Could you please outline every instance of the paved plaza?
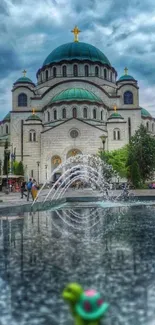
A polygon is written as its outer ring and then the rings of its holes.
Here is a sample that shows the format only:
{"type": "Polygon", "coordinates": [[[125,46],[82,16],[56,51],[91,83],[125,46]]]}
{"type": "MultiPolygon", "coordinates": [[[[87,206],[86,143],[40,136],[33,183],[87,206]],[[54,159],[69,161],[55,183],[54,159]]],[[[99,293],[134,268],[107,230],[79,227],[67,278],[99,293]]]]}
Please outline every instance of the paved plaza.
{"type": "MultiPolygon", "coordinates": [[[[30,201],[27,201],[26,197],[25,196],[22,200],[20,192],[16,193],[12,193],[6,194],[4,192],[0,192],[0,200],[2,200],[2,202],[0,202],[0,208],[3,207],[10,207],[28,204],[32,204],[32,199],[30,196],[30,201]]],[[[92,197],[96,196],[98,197],[102,195],[99,192],[91,190],[92,189],[84,189],[74,190],[70,189],[65,193],[65,197],[92,197]]],[[[139,196],[144,197],[149,196],[153,198],[151,199],[155,199],[155,190],[151,190],[149,189],[147,190],[133,190],[132,193],[134,193],[135,196],[139,196]]],[[[48,193],[49,191],[49,189],[44,189],[42,192],[41,196],[39,197],[39,201],[43,201],[48,193]]],[[[118,196],[120,195],[122,191],[120,190],[115,190],[110,193],[111,196],[118,196]]],[[[51,196],[51,194],[49,197],[50,200],[51,196]]],[[[55,192],[51,193],[54,194],[54,193],[55,192]]]]}

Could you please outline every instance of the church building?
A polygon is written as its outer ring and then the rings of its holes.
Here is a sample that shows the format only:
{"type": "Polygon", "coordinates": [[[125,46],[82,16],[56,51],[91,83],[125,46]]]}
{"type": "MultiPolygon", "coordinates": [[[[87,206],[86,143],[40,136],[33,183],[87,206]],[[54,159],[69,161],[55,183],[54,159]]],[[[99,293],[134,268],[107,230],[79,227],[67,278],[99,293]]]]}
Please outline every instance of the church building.
{"type": "Polygon", "coordinates": [[[42,184],[48,178],[55,167],[69,157],[78,154],[97,154],[99,150],[113,150],[118,149],[129,143],[130,138],[142,123],[147,127],[147,131],[155,135],[155,120],[147,110],[139,106],[139,91],[138,82],[135,77],[130,75],[127,68],[124,69],[124,75],[118,77],[117,72],[103,52],[94,46],[78,40],[78,35],[80,31],[76,25],[73,31],[75,41],[61,45],[55,49],[49,54],[36,74],[37,81],[36,83],[29,79],[24,69],[23,76],[14,82],[12,90],[12,108],[1,123],[0,132],[0,157],[3,162],[4,158],[4,147],[6,139],[8,140],[11,152],[15,155],[17,161],[23,162],[26,177],[33,177],[42,184]]]}

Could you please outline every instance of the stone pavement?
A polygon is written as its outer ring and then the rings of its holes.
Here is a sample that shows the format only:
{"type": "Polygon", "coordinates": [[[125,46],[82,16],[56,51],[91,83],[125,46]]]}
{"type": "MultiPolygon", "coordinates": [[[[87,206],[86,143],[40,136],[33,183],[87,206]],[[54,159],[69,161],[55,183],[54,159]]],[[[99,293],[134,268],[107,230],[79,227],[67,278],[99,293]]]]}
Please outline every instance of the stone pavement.
{"type": "MultiPolygon", "coordinates": [[[[19,193],[13,193],[5,194],[4,192],[0,192],[0,200],[4,201],[2,202],[0,202],[0,207],[7,207],[31,204],[33,202],[31,197],[30,195],[30,200],[28,203],[25,196],[22,200],[21,198],[21,194],[19,193]]],[[[65,197],[89,197],[100,196],[102,195],[98,192],[94,191],[91,189],[86,189],[74,190],[70,189],[66,191],[65,197]]],[[[146,190],[137,190],[129,191],[135,194],[134,195],[142,197],[148,196],[153,199],[155,199],[155,189],[151,189],[146,190]]],[[[49,190],[50,189],[47,189],[43,190],[41,195],[39,199],[39,201],[43,201],[49,190]]],[[[113,190],[115,191],[111,191],[110,195],[117,196],[119,196],[120,195],[122,191],[120,190],[113,190]]]]}

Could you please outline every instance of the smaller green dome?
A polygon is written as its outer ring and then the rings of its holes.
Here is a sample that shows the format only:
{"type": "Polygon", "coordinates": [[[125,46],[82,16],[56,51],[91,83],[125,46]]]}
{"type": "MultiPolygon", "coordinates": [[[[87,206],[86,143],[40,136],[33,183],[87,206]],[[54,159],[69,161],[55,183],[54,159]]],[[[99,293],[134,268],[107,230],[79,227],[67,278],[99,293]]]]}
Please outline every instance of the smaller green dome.
{"type": "Polygon", "coordinates": [[[149,117],[150,118],[151,117],[152,118],[151,114],[145,109],[143,108],[141,108],[141,116],[144,117],[149,117]]]}
{"type": "Polygon", "coordinates": [[[20,78],[16,80],[17,81],[13,84],[22,83],[30,83],[34,85],[33,81],[32,80],[28,78],[23,76],[23,77],[20,78]]]}
{"type": "Polygon", "coordinates": [[[130,80],[135,81],[135,79],[130,75],[125,75],[121,76],[118,80],[119,82],[122,81],[126,81],[130,80]]]}
{"type": "Polygon", "coordinates": [[[3,121],[8,121],[9,123],[10,119],[10,112],[4,117],[3,121]]]}
{"type": "Polygon", "coordinates": [[[108,119],[108,120],[113,119],[124,119],[119,113],[115,112],[113,113],[112,113],[108,119]]]}
{"type": "Polygon", "coordinates": [[[26,120],[26,121],[31,120],[36,120],[41,121],[40,117],[35,114],[31,114],[26,120]]]}
{"type": "Polygon", "coordinates": [[[102,103],[102,100],[92,92],[82,88],[69,88],[71,89],[67,89],[63,91],[62,91],[56,95],[52,98],[49,104],[56,103],[54,102],[69,101],[86,101],[102,103]]]}

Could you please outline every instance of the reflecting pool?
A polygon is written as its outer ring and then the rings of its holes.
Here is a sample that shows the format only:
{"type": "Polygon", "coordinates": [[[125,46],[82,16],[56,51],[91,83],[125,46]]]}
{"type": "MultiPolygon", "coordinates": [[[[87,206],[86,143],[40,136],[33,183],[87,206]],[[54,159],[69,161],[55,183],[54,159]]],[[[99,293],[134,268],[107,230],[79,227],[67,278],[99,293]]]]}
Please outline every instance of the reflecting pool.
{"type": "Polygon", "coordinates": [[[155,208],[147,206],[104,208],[100,207],[84,208],[65,208],[54,211],[37,212],[33,214],[27,214],[20,216],[0,217],[0,325],[71,325],[73,322],[67,307],[61,298],[61,293],[65,285],[71,281],[76,281],[82,284],[85,288],[92,287],[102,292],[105,299],[109,302],[111,307],[104,322],[105,325],[155,325],[155,208]]]}

